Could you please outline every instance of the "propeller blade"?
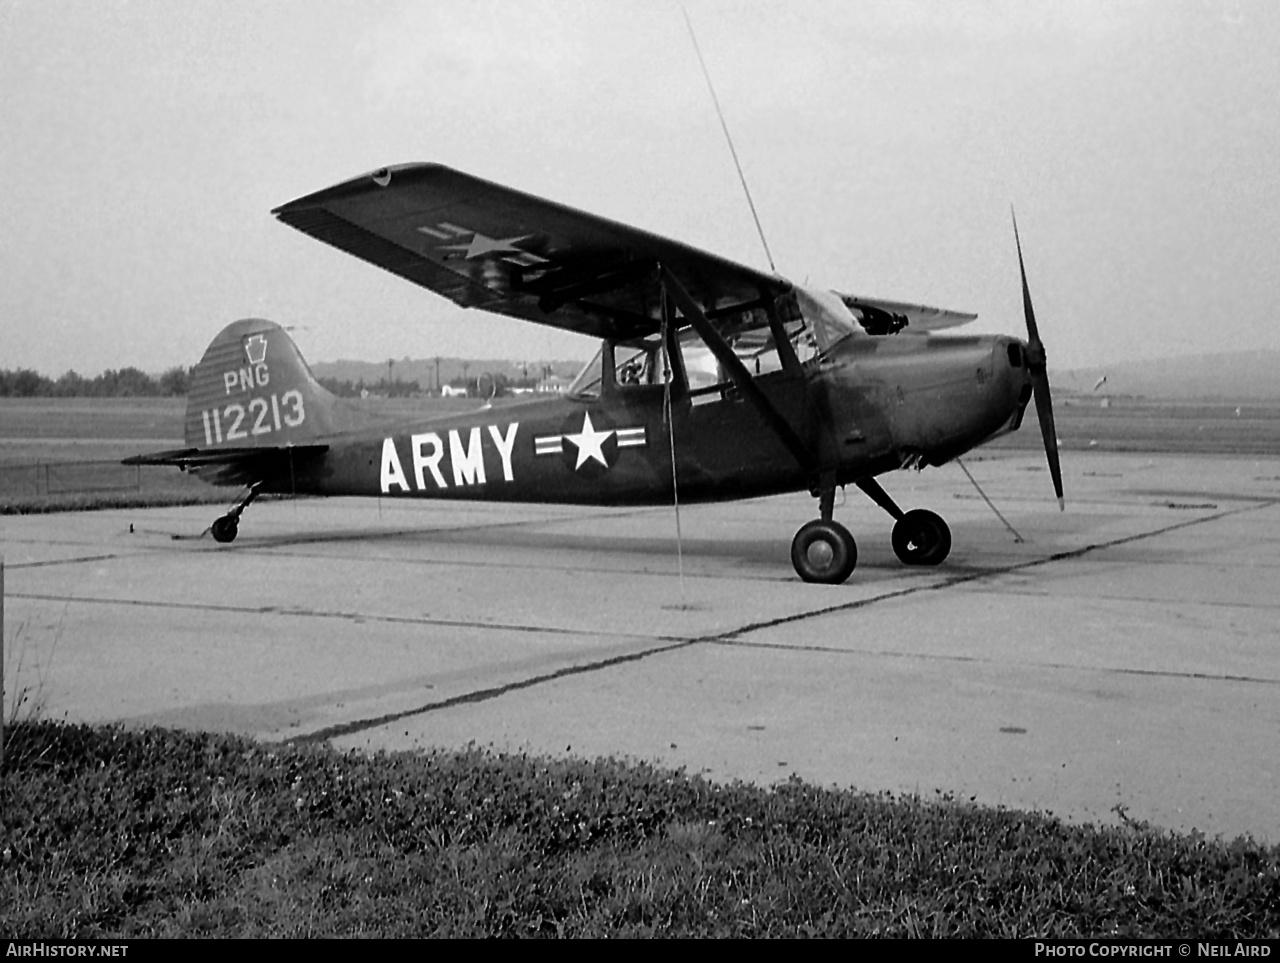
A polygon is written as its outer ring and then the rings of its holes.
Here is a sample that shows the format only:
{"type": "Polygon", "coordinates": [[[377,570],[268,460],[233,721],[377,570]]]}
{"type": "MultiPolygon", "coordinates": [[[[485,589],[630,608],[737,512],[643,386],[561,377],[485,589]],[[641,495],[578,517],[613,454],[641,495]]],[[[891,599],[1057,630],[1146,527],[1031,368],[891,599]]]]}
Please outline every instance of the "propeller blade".
{"type": "Polygon", "coordinates": [[[1056,430],[1053,417],[1050,387],[1045,371],[1042,367],[1039,372],[1032,372],[1034,398],[1049,467],[1060,510],[1065,509],[1062,479],[1057,443],[1056,430]]]}
{"type": "Polygon", "coordinates": [[[1011,207],[1020,271],[1025,319],[1028,337],[1027,365],[1031,375],[1034,399],[1049,468],[1060,510],[1065,508],[1060,464],[1055,423],[1053,418],[1051,393],[1047,373],[1046,353],[1039,334],[1027,281],[1016,221],[1016,215],[1011,207]]]}

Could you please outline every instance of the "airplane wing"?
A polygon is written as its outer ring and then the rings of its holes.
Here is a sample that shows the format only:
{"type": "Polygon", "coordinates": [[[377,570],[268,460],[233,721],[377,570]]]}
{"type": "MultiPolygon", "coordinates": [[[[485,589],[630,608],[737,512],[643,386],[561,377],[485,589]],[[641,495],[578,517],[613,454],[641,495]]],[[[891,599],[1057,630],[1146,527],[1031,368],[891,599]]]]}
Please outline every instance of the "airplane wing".
{"type": "Polygon", "coordinates": [[[668,239],[434,164],[405,164],[372,172],[283,205],[272,212],[282,222],[460,304],[593,336],[620,339],[644,336],[659,330],[661,311],[654,269],[659,263],[674,275],[711,317],[756,306],[791,287],[788,281],[668,239]]]}
{"type": "Polygon", "coordinates": [[[835,292],[855,316],[863,328],[871,335],[893,334],[905,329],[915,333],[936,331],[961,326],[976,319],[976,314],[915,304],[862,297],[835,292]]]}

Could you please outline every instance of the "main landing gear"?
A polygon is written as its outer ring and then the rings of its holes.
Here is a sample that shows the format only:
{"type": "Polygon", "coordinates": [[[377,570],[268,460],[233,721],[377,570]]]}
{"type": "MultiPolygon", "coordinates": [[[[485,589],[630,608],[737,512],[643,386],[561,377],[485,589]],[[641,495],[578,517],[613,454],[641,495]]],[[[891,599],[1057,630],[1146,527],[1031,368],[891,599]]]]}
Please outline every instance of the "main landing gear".
{"type": "Polygon", "coordinates": [[[832,519],[834,503],[834,484],[823,487],[819,494],[821,518],[807,523],[800,528],[793,540],[791,551],[793,566],[803,581],[826,584],[841,584],[848,578],[856,566],[857,552],[855,540],[845,527],[832,519]]]}
{"type": "Polygon", "coordinates": [[[259,494],[260,484],[251,485],[247,494],[228,512],[214,521],[210,527],[210,532],[217,543],[230,543],[235,539],[238,533],[238,521],[240,516],[247,507],[259,494]]]}
{"type": "MultiPolygon", "coordinates": [[[[797,573],[804,581],[827,584],[839,584],[845,581],[855,568],[857,559],[856,543],[847,528],[833,520],[834,482],[823,485],[819,492],[820,519],[809,522],[800,528],[793,540],[791,551],[792,562],[797,573]]],[[[931,511],[920,509],[903,512],[873,477],[856,481],[858,487],[895,519],[891,540],[895,554],[904,564],[916,566],[936,566],[949,555],[952,542],[950,530],[943,519],[931,511]]]]}

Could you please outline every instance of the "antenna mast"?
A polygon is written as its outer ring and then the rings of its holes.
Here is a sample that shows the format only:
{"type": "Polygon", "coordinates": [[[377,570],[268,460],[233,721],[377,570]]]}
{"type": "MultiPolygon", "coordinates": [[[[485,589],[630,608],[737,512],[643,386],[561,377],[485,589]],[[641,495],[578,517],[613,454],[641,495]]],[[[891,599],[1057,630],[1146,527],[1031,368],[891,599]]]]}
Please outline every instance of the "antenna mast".
{"type": "Polygon", "coordinates": [[[733,160],[742,187],[771,271],[776,274],[777,270],[763,230],[744,174],[708,70],[686,8],[682,5],[682,11],[703,75],[705,79],[733,160]]]}

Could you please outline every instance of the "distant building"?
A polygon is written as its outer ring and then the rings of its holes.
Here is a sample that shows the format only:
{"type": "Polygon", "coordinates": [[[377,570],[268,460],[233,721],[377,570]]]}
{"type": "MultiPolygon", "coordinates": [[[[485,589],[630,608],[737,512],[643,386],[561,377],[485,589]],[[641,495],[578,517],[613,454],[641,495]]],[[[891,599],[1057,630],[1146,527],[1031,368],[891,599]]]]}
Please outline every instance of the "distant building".
{"type": "Polygon", "coordinates": [[[540,394],[563,394],[569,387],[572,382],[572,379],[554,375],[550,375],[538,383],[535,391],[540,394]]]}

